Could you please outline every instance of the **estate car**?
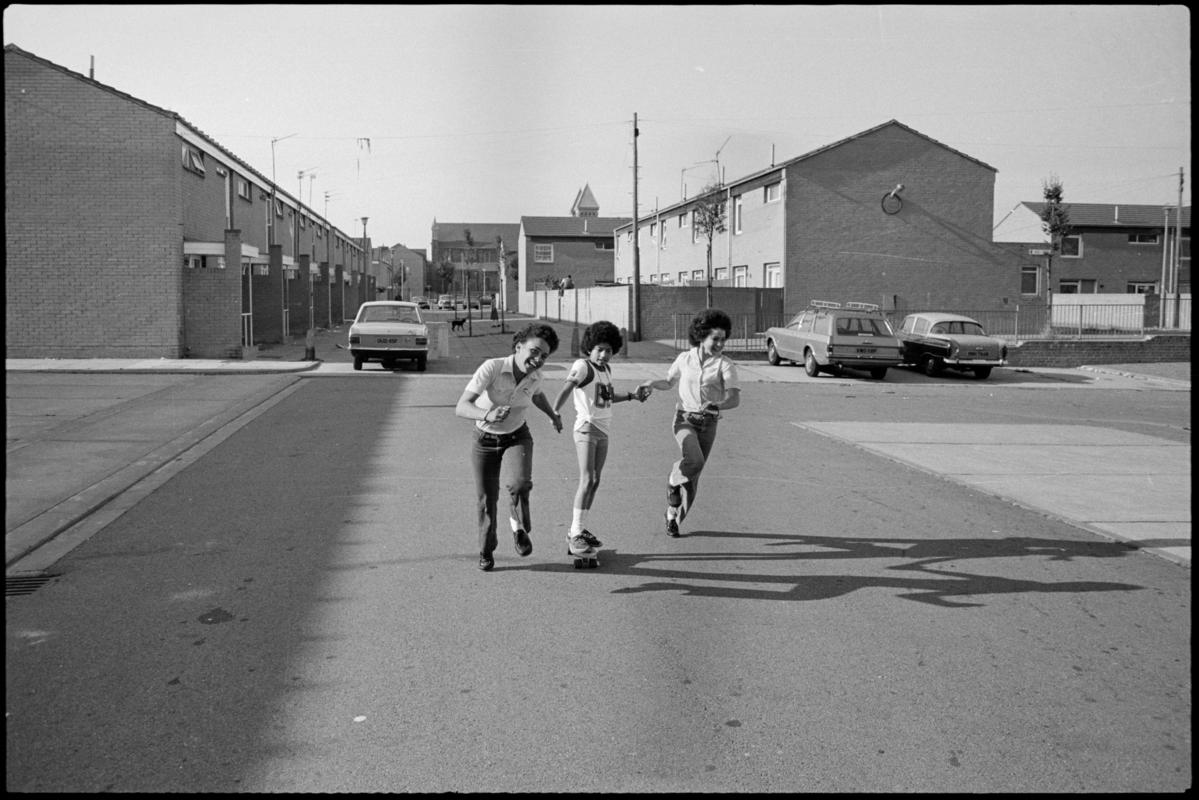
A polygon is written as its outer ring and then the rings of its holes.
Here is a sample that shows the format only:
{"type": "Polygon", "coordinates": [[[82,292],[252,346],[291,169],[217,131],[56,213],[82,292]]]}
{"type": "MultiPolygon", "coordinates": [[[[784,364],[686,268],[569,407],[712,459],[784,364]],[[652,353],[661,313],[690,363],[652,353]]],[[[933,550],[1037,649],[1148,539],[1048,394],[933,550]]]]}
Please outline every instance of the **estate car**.
{"type": "Polygon", "coordinates": [[[987,335],[981,324],[970,317],[949,313],[913,313],[903,319],[898,334],[904,345],[905,361],[920,368],[926,375],[935,376],[946,368],[972,372],[977,379],[987,379],[994,367],[1006,365],[1007,347],[1002,340],[987,335]]]}
{"type": "Polygon", "coordinates": [[[890,324],[877,305],[859,302],[840,303],[828,301],[812,301],[808,308],[796,315],[786,326],[769,328],[766,334],[768,362],[775,366],[786,360],[803,363],[807,375],[815,377],[822,371],[838,375],[846,368],[867,371],[874,379],[882,380],[889,368],[903,363],[902,346],[890,324]]]}
{"type": "Polygon", "coordinates": [[[385,369],[393,369],[399,360],[413,360],[418,371],[426,371],[429,334],[417,303],[400,301],[370,301],[362,304],[355,319],[349,329],[348,340],[355,370],[361,370],[363,363],[370,361],[380,361],[385,369]]]}

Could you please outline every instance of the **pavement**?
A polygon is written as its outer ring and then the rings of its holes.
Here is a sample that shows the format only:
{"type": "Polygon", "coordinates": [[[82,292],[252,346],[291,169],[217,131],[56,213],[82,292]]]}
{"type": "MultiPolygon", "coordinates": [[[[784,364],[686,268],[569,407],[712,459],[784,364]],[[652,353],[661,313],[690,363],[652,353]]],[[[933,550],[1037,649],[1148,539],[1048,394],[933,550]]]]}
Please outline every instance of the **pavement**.
{"type": "MultiPolygon", "coordinates": [[[[168,359],[6,359],[6,374],[22,374],[21,389],[6,379],[6,574],[14,576],[40,573],[173,474],[296,389],[301,378],[352,374],[352,358],[343,348],[348,325],[316,332],[311,355],[304,336],[264,347],[250,360],[168,359]],[[139,376],[138,380],[96,380],[40,390],[32,373],[139,376]],[[198,375],[218,376],[212,380],[196,381],[198,375]]],[[[1041,426],[1024,441],[1011,441],[1011,428],[984,430],[979,426],[814,423],[811,430],[1061,518],[1111,538],[1128,541],[1190,567],[1190,444],[1101,428],[1041,426]],[[1026,475],[1019,464],[1044,461],[1050,447],[1062,466],[1051,475],[1026,475]],[[1091,467],[1098,463],[1119,463],[1121,474],[1099,475],[1091,467]]],[[[1086,365],[1075,370],[998,369],[989,382],[1043,383],[1074,389],[1100,379],[1117,388],[1149,387],[1190,392],[1190,363],[1086,365]]],[[[512,333],[530,320],[515,316],[499,328],[489,320],[473,320],[469,331],[450,334],[449,352],[434,355],[427,364],[430,375],[469,375],[483,359],[511,353],[512,333]]],[[[670,342],[629,342],[614,364],[630,382],[661,376],[677,352],[670,342]]],[[[805,383],[817,388],[841,383],[827,378],[808,378],[802,369],[771,368],[760,355],[735,353],[744,383],[805,383]]],[[[553,322],[561,343],[548,368],[564,370],[580,332],[571,324],[553,322]]],[[[392,372],[372,363],[356,374],[364,378],[391,376],[392,372]]]]}

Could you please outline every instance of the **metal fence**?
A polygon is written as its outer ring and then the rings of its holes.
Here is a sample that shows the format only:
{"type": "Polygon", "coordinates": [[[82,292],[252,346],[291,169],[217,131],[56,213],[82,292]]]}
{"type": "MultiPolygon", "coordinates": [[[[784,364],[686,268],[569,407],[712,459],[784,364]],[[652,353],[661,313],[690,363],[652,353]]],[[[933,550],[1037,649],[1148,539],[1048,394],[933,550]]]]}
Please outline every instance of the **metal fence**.
{"type": "MultiPolygon", "coordinates": [[[[1164,299],[1162,312],[1142,304],[1101,304],[1075,303],[1054,305],[1051,309],[1045,306],[1015,307],[1009,310],[968,310],[932,308],[926,309],[915,308],[883,312],[897,330],[906,314],[944,311],[976,319],[990,336],[1012,340],[1077,339],[1123,339],[1155,333],[1190,331],[1191,298],[1164,299]]],[[[784,326],[795,314],[729,314],[733,325],[724,349],[729,352],[765,353],[767,328],[784,326]]],[[[673,319],[673,345],[681,350],[689,347],[688,331],[692,318],[691,314],[674,314],[673,319]]]]}

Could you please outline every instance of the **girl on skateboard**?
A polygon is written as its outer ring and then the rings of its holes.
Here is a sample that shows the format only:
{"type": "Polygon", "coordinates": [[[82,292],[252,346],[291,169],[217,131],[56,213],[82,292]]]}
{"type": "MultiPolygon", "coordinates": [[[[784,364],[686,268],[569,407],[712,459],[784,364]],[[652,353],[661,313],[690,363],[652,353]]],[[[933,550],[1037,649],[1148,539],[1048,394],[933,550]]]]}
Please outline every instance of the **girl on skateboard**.
{"type": "Polygon", "coordinates": [[[616,393],[613,388],[609,363],[614,354],[623,347],[623,338],[618,328],[610,321],[597,321],[584,330],[580,348],[585,357],[574,362],[552,406],[556,413],[569,396],[573,396],[576,414],[573,430],[578,460],[579,480],[574,500],[572,522],[567,535],[569,554],[574,555],[589,555],[602,546],[602,542],[585,528],[585,522],[599,486],[609,447],[613,403],[637,399],[643,403],[650,391],[639,388],[636,392],[616,393]]]}
{"type": "Polygon", "coordinates": [[[732,323],[730,317],[720,309],[707,308],[694,316],[688,332],[691,349],[680,353],[668,369],[666,378],[642,382],[637,391],[657,389],[666,390],[678,385],[678,398],[671,427],[680,451],[680,459],[674,462],[668,480],[665,519],[666,532],[672,537],[679,537],[679,525],[694,503],[699,478],[716,438],[717,422],[722,412],[736,408],[741,401],[736,364],[722,352],[732,323]]]}
{"type": "Polygon", "coordinates": [[[513,453],[515,468],[507,486],[510,500],[510,521],[517,553],[525,557],[532,552],[529,494],[532,487],[533,439],[524,418],[528,406],[535,405],[549,416],[556,431],[562,431],[561,418],[541,390],[541,367],[558,346],[558,337],[553,328],[541,323],[532,323],[514,335],[513,355],[485,360],[472,376],[456,405],[455,415],[476,421],[471,457],[476,487],[477,524],[480,548],[479,569],[489,572],[494,566],[493,552],[497,544],[497,509],[502,461],[506,453],[513,453]]]}

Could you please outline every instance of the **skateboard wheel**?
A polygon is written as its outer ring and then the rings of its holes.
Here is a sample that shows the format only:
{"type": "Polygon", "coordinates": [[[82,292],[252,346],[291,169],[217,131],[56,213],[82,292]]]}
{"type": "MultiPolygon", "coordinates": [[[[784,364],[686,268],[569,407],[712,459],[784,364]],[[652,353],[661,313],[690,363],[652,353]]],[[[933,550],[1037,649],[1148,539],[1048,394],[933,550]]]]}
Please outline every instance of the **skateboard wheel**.
{"type": "Polygon", "coordinates": [[[579,559],[575,559],[573,563],[576,570],[582,569],[584,563],[579,559]]]}
{"type": "Polygon", "coordinates": [[[594,559],[590,559],[587,564],[588,568],[594,569],[598,567],[598,560],[594,559]]]}

